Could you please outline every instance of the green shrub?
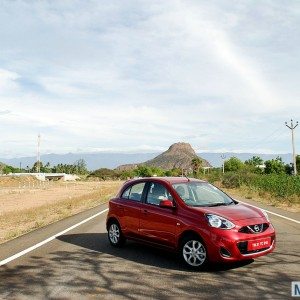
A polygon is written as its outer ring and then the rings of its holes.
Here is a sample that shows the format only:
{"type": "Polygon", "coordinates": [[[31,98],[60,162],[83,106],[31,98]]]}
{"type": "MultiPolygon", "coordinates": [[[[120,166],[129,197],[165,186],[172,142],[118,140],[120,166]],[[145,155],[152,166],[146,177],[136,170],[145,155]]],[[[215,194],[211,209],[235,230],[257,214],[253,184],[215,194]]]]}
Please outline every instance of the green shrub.
{"type": "Polygon", "coordinates": [[[233,173],[232,172],[228,173],[225,173],[223,176],[222,181],[222,185],[226,188],[239,188],[241,184],[240,177],[241,176],[237,173],[233,173]]]}
{"type": "Polygon", "coordinates": [[[235,157],[231,157],[231,158],[225,161],[224,164],[225,171],[229,171],[229,172],[233,171],[237,171],[242,169],[244,167],[244,163],[239,159],[235,157]]]}
{"type": "Polygon", "coordinates": [[[226,173],[223,175],[222,184],[225,188],[238,188],[242,185],[252,188],[254,188],[260,192],[267,192],[276,197],[280,197],[285,198],[290,197],[294,195],[300,196],[300,176],[291,176],[284,174],[259,174],[243,172],[237,172],[235,173],[226,173]]]}

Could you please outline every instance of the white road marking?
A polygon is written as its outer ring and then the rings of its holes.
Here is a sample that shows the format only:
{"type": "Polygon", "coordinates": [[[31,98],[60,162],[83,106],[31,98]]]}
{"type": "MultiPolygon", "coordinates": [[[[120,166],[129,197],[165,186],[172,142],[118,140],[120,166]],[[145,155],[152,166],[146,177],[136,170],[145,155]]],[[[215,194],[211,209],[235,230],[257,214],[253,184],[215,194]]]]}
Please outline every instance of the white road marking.
{"type": "Polygon", "coordinates": [[[92,216],[68,228],[44,240],[20,252],[1,261],[0,262],[0,266],[1,266],[10,262],[34,250],[40,247],[53,240],[57,237],[62,235],[69,231],[74,229],[79,226],[87,222],[108,211],[108,208],[107,208],[92,216]]]}
{"type": "Polygon", "coordinates": [[[272,214],[274,215],[290,221],[294,222],[298,224],[300,224],[300,221],[290,218],[274,212],[258,207],[242,201],[238,200],[237,201],[248,205],[253,207],[258,208],[267,212],[267,213],[272,214]]]}

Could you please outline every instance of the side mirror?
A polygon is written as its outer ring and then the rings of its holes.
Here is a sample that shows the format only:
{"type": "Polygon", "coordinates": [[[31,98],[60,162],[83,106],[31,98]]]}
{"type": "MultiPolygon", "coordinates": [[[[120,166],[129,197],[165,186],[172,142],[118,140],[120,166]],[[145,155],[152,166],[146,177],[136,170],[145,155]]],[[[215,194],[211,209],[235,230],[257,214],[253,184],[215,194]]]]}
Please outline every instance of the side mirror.
{"type": "Polygon", "coordinates": [[[175,206],[173,205],[173,201],[167,199],[165,200],[161,200],[159,206],[163,208],[174,208],[175,206]]]}

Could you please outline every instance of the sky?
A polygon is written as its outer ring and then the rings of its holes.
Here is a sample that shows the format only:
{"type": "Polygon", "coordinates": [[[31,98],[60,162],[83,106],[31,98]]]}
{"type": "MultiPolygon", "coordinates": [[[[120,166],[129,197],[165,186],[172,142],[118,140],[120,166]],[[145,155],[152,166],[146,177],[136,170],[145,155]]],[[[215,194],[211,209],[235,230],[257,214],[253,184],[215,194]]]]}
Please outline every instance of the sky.
{"type": "MultiPolygon", "coordinates": [[[[167,149],[172,143],[181,141],[190,143],[196,151],[224,152],[291,153],[291,131],[283,124],[292,118],[300,121],[300,1],[233,1],[189,1],[167,0],[131,1],[71,0],[38,1],[2,0],[0,4],[0,134],[1,138],[0,157],[5,158],[32,155],[36,153],[37,135],[41,134],[41,153],[96,152],[155,152],[167,149]]],[[[296,132],[296,150],[300,151],[300,128],[296,132]]]]}

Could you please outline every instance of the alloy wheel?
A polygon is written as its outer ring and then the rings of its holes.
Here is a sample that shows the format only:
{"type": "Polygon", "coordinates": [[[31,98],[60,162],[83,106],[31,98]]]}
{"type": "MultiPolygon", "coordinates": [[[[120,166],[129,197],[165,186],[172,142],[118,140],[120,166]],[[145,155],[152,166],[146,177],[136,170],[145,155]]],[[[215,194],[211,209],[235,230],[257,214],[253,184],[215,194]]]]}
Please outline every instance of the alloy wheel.
{"type": "Polygon", "coordinates": [[[197,240],[188,240],[184,245],[182,249],[182,251],[183,257],[187,264],[193,267],[198,267],[202,265],[205,262],[206,258],[206,252],[205,248],[201,242],[197,240]]]}
{"type": "Polygon", "coordinates": [[[109,236],[110,240],[113,244],[117,244],[119,242],[120,236],[120,230],[118,226],[116,225],[118,224],[113,223],[109,228],[109,236]]]}

